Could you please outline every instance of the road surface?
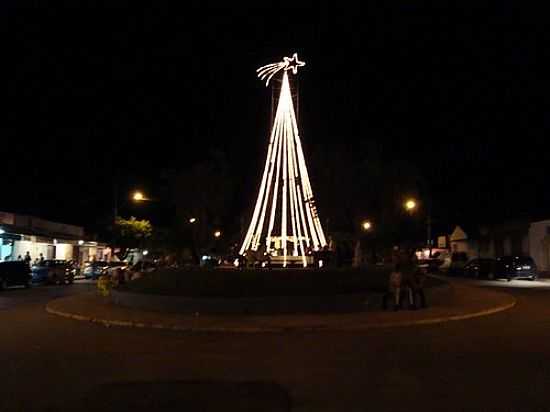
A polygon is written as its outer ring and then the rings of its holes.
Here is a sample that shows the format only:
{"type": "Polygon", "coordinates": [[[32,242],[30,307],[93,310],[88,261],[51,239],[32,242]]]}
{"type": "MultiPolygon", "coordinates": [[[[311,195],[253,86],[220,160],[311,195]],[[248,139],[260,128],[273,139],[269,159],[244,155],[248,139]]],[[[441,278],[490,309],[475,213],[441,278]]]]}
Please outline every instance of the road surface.
{"type": "Polygon", "coordinates": [[[518,300],[516,307],[508,311],[487,317],[438,325],[350,332],[259,334],[189,334],[176,332],[106,327],[57,317],[46,313],[44,309],[46,302],[57,297],[89,290],[93,284],[81,283],[70,286],[37,287],[30,290],[16,289],[0,292],[0,358],[1,364],[0,411],[131,410],[170,410],[277,411],[281,410],[310,411],[550,411],[550,282],[533,283],[528,281],[498,282],[468,281],[511,292],[518,300]]]}

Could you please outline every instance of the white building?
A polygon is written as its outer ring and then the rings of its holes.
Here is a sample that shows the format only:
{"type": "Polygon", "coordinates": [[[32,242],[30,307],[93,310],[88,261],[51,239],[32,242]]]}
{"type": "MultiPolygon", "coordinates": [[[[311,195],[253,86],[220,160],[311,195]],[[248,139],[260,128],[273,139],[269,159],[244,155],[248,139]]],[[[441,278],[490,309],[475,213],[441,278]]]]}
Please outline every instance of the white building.
{"type": "Polygon", "coordinates": [[[11,260],[17,260],[19,256],[24,257],[28,251],[32,260],[38,259],[41,255],[46,259],[75,260],[82,262],[90,260],[109,260],[111,252],[109,248],[96,242],[86,241],[83,227],[44,220],[37,217],[4,212],[0,212],[0,261],[11,260]]]}
{"type": "Polygon", "coordinates": [[[539,272],[550,272],[550,220],[544,220],[533,222],[523,221],[509,222],[497,225],[464,228],[458,225],[449,236],[449,240],[451,252],[465,252],[469,258],[492,258],[509,255],[530,256],[535,260],[539,272]]]}
{"type": "Polygon", "coordinates": [[[544,220],[542,221],[532,222],[530,226],[529,235],[529,244],[530,254],[536,262],[539,271],[544,272],[550,271],[550,220],[544,220]]]}

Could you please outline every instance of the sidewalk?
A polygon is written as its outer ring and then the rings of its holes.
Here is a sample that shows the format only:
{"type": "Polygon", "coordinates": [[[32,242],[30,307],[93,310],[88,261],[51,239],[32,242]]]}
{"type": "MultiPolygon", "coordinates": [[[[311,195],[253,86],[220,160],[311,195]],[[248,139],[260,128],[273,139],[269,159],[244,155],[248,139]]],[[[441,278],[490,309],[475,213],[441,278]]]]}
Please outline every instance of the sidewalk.
{"type": "Polygon", "coordinates": [[[248,315],[222,315],[218,316],[197,314],[189,315],[169,314],[125,308],[113,304],[107,299],[102,298],[93,293],[77,295],[53,300],[47,304],[46,309],[51,314],[82,321],[99,323],[108,326],[121,326],[143,328],[163,329],[192,332],[223,332],[246,333],[300,331],[346,330],[350,331],[378,328],[432,324],[460,320],[489,315],[512,308],[516,302],[514,297],[508,294],[451,282],[452,291],[447,302],[434,302],[434,306],[425,309],[414,311],[404,310],[396,312],[365,312],[345,314],[312,314],[256,316],[248,315]]]}

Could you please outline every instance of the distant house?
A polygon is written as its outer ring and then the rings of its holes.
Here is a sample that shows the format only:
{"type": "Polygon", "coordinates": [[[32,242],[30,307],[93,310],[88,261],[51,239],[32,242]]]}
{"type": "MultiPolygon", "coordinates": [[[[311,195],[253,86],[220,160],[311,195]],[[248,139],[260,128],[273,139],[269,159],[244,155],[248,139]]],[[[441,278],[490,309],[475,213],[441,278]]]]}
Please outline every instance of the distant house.
{"type": "Polygon", "coordinates": [[[550,220],[543,220],[541,221],[532,222],[530,226],[528,243],[529,243],[530,254],[534,259],[540,272],[550,272],[550,220]]]}
{"type": "Polygon", "coordinates": [[[449,247],[452,253],[466,253],[470,257],[477,256],[479,253],[479,231],[473,228],[467,227],[462,227],[465,225],[457,225],[449,236],[449,247]]]}
{"type": "Polygon", "coordinates": [[[529,256],[533,257],[539,270],[543,272],[550,272],[550,220],[533,221],[523,220],[517,220],[499,224],[487,225],[457,225],[448,236],[441,236],[441,242],[447,242],[451,253],[465,252],[469,258],[493,258],[506,255],[529,256]]]}

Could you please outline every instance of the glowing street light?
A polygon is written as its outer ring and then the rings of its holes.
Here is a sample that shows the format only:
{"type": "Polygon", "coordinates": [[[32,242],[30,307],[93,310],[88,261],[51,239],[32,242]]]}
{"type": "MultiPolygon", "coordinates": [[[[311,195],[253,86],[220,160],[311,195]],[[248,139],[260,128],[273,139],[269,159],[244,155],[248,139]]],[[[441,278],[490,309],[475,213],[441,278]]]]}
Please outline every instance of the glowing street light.
{"type": "Polygon", "coordinates": [[[142,192],[138,191],[135,191],[132,196],[132,199],[137,202],[140,202],[145,200],[145,198],[142,192]]]}
{"type": "Polygon", "coordinates": [[[222,232],[218,230],[214,232],[214,237],[216,238],[220,238],[222,233],[220,233],[222,232]]]}
{"type": "Polygon", "coordinates": [[[362,222],[362,228],[363,230],[368,232],[369,231],[372,229],[372,223],[370,221],[366,220],[362,222]]]}
{"type": "Polygon", "coordinates": [[[84,240],[79,240],[78,243],[79,246],[82,246],[84,244],[84,240]]]}
{"type": "Polygon", "coordinates": [[[198,220],[194,217],[191,218],[187,221],[192,224],[196,222],[198,220]]]}
{"type": "Polygon", "coordinates": [[[410,199],[405,202],[405,209],[410,212],[414,211],[416,209],[417,205],[416,201],[414,199],[410,199]]]}
{"type": "Polygon", "coordinates": [[[148,250],[143,250],[142,254],[144,255],[142,256],[146,256],[150,253],[149,252],[148,250]]]}

